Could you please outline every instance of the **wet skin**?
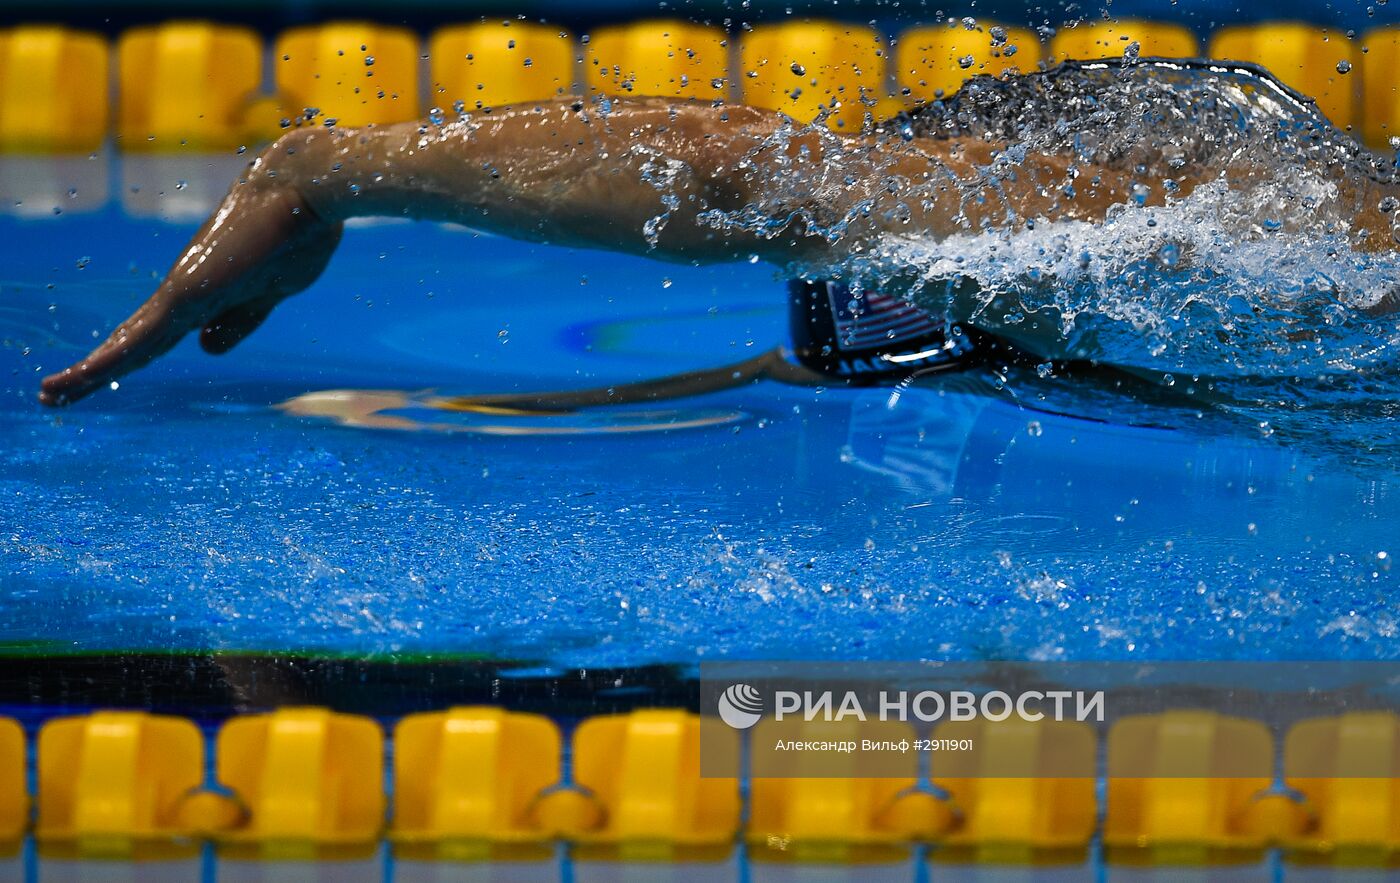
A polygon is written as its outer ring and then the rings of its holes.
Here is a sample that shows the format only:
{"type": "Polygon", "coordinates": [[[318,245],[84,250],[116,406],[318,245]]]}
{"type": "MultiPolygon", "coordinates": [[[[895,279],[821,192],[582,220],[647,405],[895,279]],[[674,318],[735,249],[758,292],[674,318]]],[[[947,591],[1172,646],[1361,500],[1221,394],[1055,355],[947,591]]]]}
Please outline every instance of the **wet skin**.
{"type": "MultiPolygon", "coordinates": [[[[308,127],[289,132],[257,157],[192,240],[154,294],[87,357],[42,381],[40,400],[47,405],[69,404],[162,355],[196,328],[205,351],[222,354],[254,331],[280,301],[312,285],[336,250],[345,220],[367,215],[454,222],[520,239],[627,252],[690,264],[755,257],[783,266],[831,265],[871,248],[881,236],[896,232],[939,237],[966,230],[1039,220],[1100,220],[1110,207],[1132,199],[1132,179],[1120,169],[1073,164],[1066,156],[1030,154],[1009,165],[1004,146],[968,139],[903,139],[886,133],[823,137],[779,114],[749,107],[651,99],[613,100],[608,111],[576,99],[562,99],[469,116],[448,124],[410,123],[363,129],[308,127]],[[745,222],[719,224],[715,214],[745,222]]],[[[997,331],[1045,358],[1061,358],[1055,329],[1025,323],[997,331]]],[[[1367,247],[1393,248],[1388,221],[1362,213],[1357,220],[1367,247]]],[[[1244,186],[1253,172],[1243,163],[1181,179],[1178,195],[1221,174],[1244,186]]],[[[1374,182],[1359,182],[1358,205],[1377,204],[1374,182]]],[[[966,305],[984,316],[988,305],[966,305]]]]}

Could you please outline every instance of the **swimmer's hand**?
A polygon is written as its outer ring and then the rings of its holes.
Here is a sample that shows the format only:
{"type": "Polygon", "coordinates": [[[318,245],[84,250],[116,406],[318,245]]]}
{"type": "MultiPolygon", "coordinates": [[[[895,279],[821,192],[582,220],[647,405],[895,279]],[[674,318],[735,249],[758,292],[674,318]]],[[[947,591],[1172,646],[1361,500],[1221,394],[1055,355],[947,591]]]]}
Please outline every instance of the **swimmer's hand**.
{"type": "Polygon", "coordinates": [[[162,356],[193,330],[200,329],[200,345],[211,354],[225,353],[255,330],[281,300],[309,286],[323,270],[340,238],[341,225],[322,222],[295,189],[246,180],[235,185],[218,213],[207,221],[155,293],[100,345],[77,363],[43,379],[39,399],[44,405],[67,405],[162,356]]]}

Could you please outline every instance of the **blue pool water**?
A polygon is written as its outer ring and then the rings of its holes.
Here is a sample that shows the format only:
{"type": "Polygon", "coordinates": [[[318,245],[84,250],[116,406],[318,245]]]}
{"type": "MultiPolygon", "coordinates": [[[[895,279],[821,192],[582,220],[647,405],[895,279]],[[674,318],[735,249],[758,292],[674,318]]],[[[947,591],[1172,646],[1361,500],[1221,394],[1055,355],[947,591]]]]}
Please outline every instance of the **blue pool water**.
{"type": "Polygon", "coordinates": [[[772,383],[590,419],[551,421],[428,416],[509,433],[366,430],[283,413],[272,406],[310,391],[347,388],[480,393],[616,384],[741,360],[785,340],[784,286],[764,264],[697,268],[485,238],[460,229],[389,223],[352,228],[325,276],[233,353],[215,359],[188,340],[162,362],[65,411],[43,410],[34,399],[39,377],[76,359],[145,297],[194,229],[193,222],[138,219],[111,208],[0,221],[7,259],[0,280],[0,645],[19,651],[294,651],[390,658],[461,654],[551,669],[734,658],[968,659],[1231,658],[1395,658],[1400,617],[1392,559],[1400,552],[1397,472],[1387,456],[1350,460],[1314,435],[1275,432],[1255,417],[1157,396],[1152,402],[1101,381],[978,372],[928,380],[905,389],[798,388],[772,383]],[[679,421],[710,425],[637,433],[581,430],[679,421]]]}

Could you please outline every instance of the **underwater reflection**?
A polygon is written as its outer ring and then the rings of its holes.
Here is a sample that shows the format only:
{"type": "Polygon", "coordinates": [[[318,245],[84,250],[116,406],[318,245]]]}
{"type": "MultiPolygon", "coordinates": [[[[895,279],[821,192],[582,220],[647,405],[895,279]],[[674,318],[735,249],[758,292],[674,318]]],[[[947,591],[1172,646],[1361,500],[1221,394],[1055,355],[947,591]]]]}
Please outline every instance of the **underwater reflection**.
{"type": "Polygon", "coordinates": [[[121,205],[126,214],[134,218],[156,218],[169,222],[195,222],[203,220],[218,204],[230,184],[247,166],[247,158],[239,154],[231,153],[199,153],[187,155],[155,155],[128,153],[121,156],[121,205]]]}
{"type": "Polygon", "coordinates": [[[600,408],[559,411],[542,411],[482,404],[464,404],[462,399],[444,397],[428,392],[342,389],[305,393],[280,404],[278,409],[295,416],[327,419],[347,427],[503,436],[532,436],[637,433],[702,428],[730,424],[747,419],[743,411],[716,409],[651,409],[638,411],[600,408]]]}
{"type": "Polygon", "coordinates": [[[94,212],[101,209],[109,197],[110,157],[104,152],[100,151],[89,156],[7,155],[0,165],[0,213],[23,218],[56,218],[68,213],[94,212]]]}

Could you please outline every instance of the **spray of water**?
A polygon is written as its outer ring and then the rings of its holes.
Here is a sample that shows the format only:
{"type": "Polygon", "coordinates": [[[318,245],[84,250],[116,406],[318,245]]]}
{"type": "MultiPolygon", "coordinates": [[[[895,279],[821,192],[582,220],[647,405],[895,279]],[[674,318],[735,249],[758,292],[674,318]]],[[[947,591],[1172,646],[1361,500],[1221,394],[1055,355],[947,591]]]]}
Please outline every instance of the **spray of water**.
{"type": "MultiPolygon", "coordinates": [[[[1394,373],[1400,328],[1389,307],[1400,286],[1400,261],[1392,228],[1397,207],[1394,160],[1370,154],[1319,114],[1314,106],[1259,69],[1230,64],[1128,58],[1119,61],[1069,64],[1023,77],[974,79],[959,92],[886,127],[885,138],[977,141],[996,147],[973,179],[951,176],[964,207],[997,207],[960,214],[961,231],[937,237],[909,224],[829,263],[788,268],[790,272],[834,276],[901,294],[929,309],[1031,345],[1047,357],[1092,359],[1147,373],[1175,376],[1312,378],[1360,371],[1394,373]],[[1091,177],[1107,172],[1127,178],[1131,198],[1091,217],[1073,207],[1091,177]],[[1055,212],[1018,214],[1009,193],[1030,190],[1046,195],[1055,212]],[[1057,157],[1054,176],[1031,159],[1057,157]]],[[[861,203],[837,217],[819,217],[810,194],[847,185],[864,157],[839,149],[824,128],[807,132],[832,144],[826,169],[776,176],[761,202],[709,218],[717,225],[739,225],[771,235],[796,223],[837,243],[868,213],[913,214],[920,190],[906,186],[894,197],[861,203]]]]}

